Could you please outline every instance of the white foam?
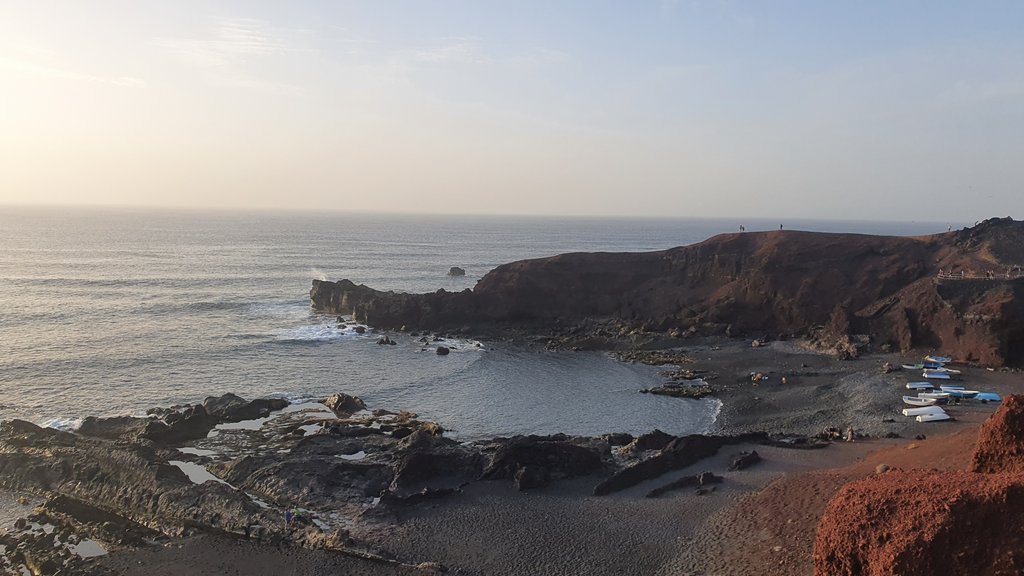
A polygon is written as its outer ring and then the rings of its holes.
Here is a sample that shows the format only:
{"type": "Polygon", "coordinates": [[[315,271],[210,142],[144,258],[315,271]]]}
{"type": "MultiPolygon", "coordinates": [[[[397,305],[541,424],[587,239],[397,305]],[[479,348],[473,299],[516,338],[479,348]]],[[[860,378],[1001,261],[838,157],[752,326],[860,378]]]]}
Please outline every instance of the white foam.
{"type": "Polygon", "coordinates": [[[216,477],[202,466],[197,464],[188,462],[170,460],[169,464],[176,466],[184,472],[193,483],[198,484],[202,484],[208,481],[213,481],[230,486],[228,483],[216,477]]]}
{"type": "Polygon", "coordinates": [[[299,412],[306,412],[308,416],[323,419],[331,419],[336,418],[335,413],[324,405],[318,402],[304,402],[302,403],[291,404],[278,412],[271,413],[271,417],[278,414],[285,414],[299,412]]]}
{"type": "Polygon", "coordinates": [[[75,545],[69,546],[69,550],[82,558],[88,558],[106,555],[107,551],[100,543],[94,540],[84,540],[75,545]]]}
{"type": "Polygon", "coordinates": [[[78,429],[81,425],[83,420],[80,418],[54,418],[44,422],[43,427],[66,431],[73,431],[78,429]]]}
{"type": "Polygon", "coordinates": [[[306,325],[275,331],[274,336],[281,341],[316,342],[324,342],[353,339],[375,338],[372,328],[357,324],[353,325],[347,324],[339,326],[334,323],[325,322],[317,324],[306,325]],[[365,331],[361,334],[357,332],[356,328],[361,326],[365,331]]]}
{"type": "Polygon", "coordinates": [[[342,459],[350,461],[356,461],[364,459],[367,455],[365,451],[361,450],[357,452],[352,454],[338,454],[337,456],[342,459]]]}
{"type": "Polygon", "coordinates": [[[182,453],[189,454],[197,456],[214,456],[219,453],[213,450],[195,448],[191,447],[184,447],[182,448],[178,448],[178,451],[182,453]]]}

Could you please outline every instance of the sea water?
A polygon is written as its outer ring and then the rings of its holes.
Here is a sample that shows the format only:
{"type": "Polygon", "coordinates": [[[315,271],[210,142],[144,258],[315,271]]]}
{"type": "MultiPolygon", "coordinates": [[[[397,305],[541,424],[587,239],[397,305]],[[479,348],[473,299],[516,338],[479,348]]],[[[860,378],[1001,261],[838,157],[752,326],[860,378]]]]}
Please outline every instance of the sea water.
{"type": "MultiPolygon", "coordinates": [[[[464,438],[527,433],[596,434],[615,431],[641,432],[657,428],[676,434],[710,430],[719,405],[715,399],[687,400],[640,394],[638,390],[660,382],[656,368],[618,363],[599,353],[554,353],[501,342],[454,341],[455,353],[441,358],[405,334],[390,333],[398,346],[378,346],[376,331],[361,334],[309,309],[310,279],[348,279],[380,289],[417,292],[470,289],[487,271],[504,262],[577,251],[647,251],[694,243],[721,232],[779,228],[775,222],[680,219],[614,219],[409,216],[384,215],[0,207],[0,416],[73,427],[84,415],[140,414],[149,407],[201,401],[206,396],[232,392],[250,398],[273,395],[305,400],[342,392],[361,396],[370,407],[413,410],[464,438]],[[451,265],[466,269],[464,278],[445,275],[451,265]]],[[[793,222],[785,222],[786,229],[914,235],[946,231],[947,223],[793,222]]]]}

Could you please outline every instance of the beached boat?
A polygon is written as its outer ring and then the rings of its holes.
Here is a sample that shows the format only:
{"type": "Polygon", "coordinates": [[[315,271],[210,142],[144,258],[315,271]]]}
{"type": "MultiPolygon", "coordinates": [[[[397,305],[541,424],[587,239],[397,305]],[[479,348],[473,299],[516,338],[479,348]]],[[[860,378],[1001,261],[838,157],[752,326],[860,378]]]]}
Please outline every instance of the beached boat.
{"type": "Polygon", "coordinates": [[[918,395],[919,398],[928,398],[936,400],[936,404],[940,405],[947,404],[950,398],[950,394],[946,392],[919,392],[918,395]]]}
{"type": "Polygon", "coordinates": [[[980,393],[976,390],[952,389],[949,390],[943,390],[949,393],[952,398],[963,399],[970,399],[975,397],[980,393]]]}
{"type": "Polygon", "coordinates": [[[959,370],[950,368],[944,366],[933,370],[939,372],[943,372],[952,375],[959,375],[963,373],[959,370]]]}
{"type": "Polygon", "coordinates": [[[940,414],[938,413],[926,414],[918,415],[916,418],[917,422],[927,422],[938,421],[951,420],[951,417],[946,413],[944,412],[940,414]]]}
{"type": "Polygon", "coordinates": [[[940,363],[934,362],[923,362],[922,365],[923,369],[930,370],[937,370],[942,368],[944,366],[940,363]]]}
{"type": "Polygon", "coordinates": [[[903,396],[903,400],[906,404],[914,406],[930,406],[934,405],[939,401],[935,398],[930,398],[914,396],[903,396]]]}
{"type": "Polygon", "coordinates": [[[919,363],[917,364],[903,364],[902,367],[903,369],[912,370],[921,370],[925,368],[924,364],[919,363]]]}
{"type": "Polygon", "coordinates": [[[944,364],[952,362],[952,358],[948,357],[937,356],[933,356],[929,355],[923,359],[927,362],[932,362],[942,364],[944,364]]]}
{"type": "Polygon", "coordinates": [[[902,414],[905,416],[917,416],[929,414],[934,414],[938,413],[945,414],[945,411],[941,408],[937,406],[927,406],[929,407],[907,408],[902,410],[902,414]]]}
{"type": "Polygon", "coordinates": [[[927,370],[927,369],[923,371],[922,375],[924,378],[935,379],[943,379],[947,380],[951,378],[951,375],[948,373],[935,370],[927,370]]]}
{"type": "Polygon", "coordinates": [[[965,389],[965,387],[961,385],[949,384],[943,384],[940,386],[940,390],[947,393],[953,391],[961,391],[965,389]]]}
{"type": "Polygon", "coordinates": [[[1000,402],[1001,398],[998,394],[985,392],[979,392],[975,397],[976,400],[980,400],[982,402],[1000,402]]]}
{"type": "Polygon", "coordinates": [[[916,390],[931,390],[935,388],[934,384],[927,382],[909,382],[905,385],[907,389],[916,390]]]}

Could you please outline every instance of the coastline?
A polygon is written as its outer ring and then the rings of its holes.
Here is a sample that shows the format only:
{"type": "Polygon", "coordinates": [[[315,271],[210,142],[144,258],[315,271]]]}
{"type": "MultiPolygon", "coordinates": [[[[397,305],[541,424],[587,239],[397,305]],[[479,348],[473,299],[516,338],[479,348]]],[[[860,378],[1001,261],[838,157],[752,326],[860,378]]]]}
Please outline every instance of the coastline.
{"type": "MultiPolygon", "coordinates": [[[[588,473],[520,492],[505,480],[475,480],[444,496],[412,505],[368,510],[352,516],[345,533],[377,551],[377,560],[360,559],[282,541],[268,547],[231,535],[200,534],[140,547],[114,546],[111,554],[89,561],[88,565],[111,574],[220,574],[227,565],[254,575],[276,574],[299,568],[305,573],[399,574],[432,573],[439,564],[453,574],[586,573],[661,574],[775,574],[806,573],[816,519],[831,495],[847,480],[868,474],[879,457],[898,464],[909,446],[939,446],[950,438],[970,435],[993,410],[993,406],[965,404],[954,408],[956,422],[914,424],[896,415],[907,373],[881,373],[881,364],[900,359],[895,355],[870,356],[846,362],[805,350],[790,342],[775,342],[753,349],[747,341],[735,340],[693,343],[684,350],[694,361],[688,367],[716,373],[712,383],[722,403],[718,434],[740,434],[754,431],[812,435],[827,426],[850,426],[848,415],[859,418],[858,430],[871,436],[851,444],[839,443],[816,450],[801,450],[748,442],[723,446],[716,454],[608,496],[592,496],[592,490],[608,471],[588,473]],[[692,488],[677,490],[653,499],[645,495],[668,480],[705,472],[720,476],[724,481],[700,496],[692,488]],[[729,466],[738,453],[757,450],[763,460],[746,470],[730,471],[729,466]],[[800,512],[793,521],[778,527],[772,514],[757,516],[761,508],[800,512]],[[753,385],[747,373],[757,370],[770,378],[753,385]],[[757,571],[766,558],[778,563],[773,572],[757,571]],[[877,402],[861,403],[867,391],[881,397],[877,402]],[[644,551],[636,557],[615,552],[624,548],[644,551]],[[833,393],[829,406],[822,407],[821,393],[833,393]],[[853,410],[830,406],[842,398],[853,410]],[[560,554],[537,553],[555,544],[560,554]],[[898,439],[881,438],[886,433],[900,434],[898,439]],[[912,440],[923,433],[928,441],[912,440]]],[[[1012,390],[1016,374],[966,368],[971,384],[1002,393],[1012,390]]],[[[941,455],[943,450],[923,450],[913,455],[941,455]]],[[[932,465],[931,460],[918,458],[917,465],[932,465]]]]}

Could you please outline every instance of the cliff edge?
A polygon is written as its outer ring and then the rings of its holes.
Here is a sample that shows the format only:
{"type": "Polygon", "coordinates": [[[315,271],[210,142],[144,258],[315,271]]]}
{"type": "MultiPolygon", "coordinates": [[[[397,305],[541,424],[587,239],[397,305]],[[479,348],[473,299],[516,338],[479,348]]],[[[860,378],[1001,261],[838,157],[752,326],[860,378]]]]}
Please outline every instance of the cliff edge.
{"type": "Polygon", "coordinates": [[[901,237],[786,231],[723,234],[693,245],[646,253],[573,253],[500,265],[483,277],[471,291],[412,294],[379,291],[345,280],[334,282],[314,280],[310,295],[315,310],[352,316],[359,321],[384,329],[537,328],[576,326],[595,320],[609,320],[647,332],[720,334],[765,333],[804,335],[817,328],[837,338],[852,334],[869,335],[873,343],[905,351],[918,347],[936,349],[963,361],[996,365],[1024,363],[1024,223],[1005,218],[987,220],[965,230],[921,237],[901,237]]]}

